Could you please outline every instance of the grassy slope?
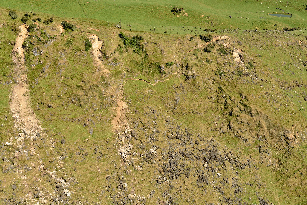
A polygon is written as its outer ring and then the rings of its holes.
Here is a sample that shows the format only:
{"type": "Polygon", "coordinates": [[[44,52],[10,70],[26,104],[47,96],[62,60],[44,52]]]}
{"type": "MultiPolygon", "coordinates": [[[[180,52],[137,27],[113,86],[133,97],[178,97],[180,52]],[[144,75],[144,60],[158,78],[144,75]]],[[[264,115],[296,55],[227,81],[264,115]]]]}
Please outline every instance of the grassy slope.
{"type": "MultiPolygon", "coordinates": [[[[47,168],[54,169],[57,157],[63,159],[64,169],[56,170],[59,176],[70,182],[73,195],[62,199],[68,203],[80,201],[86,203],[103,202],[118,203],[122,202],[139,203],[146,197],[146,203],[166,202],[171,203],[237,203],[241,202],[252,203],[270,202],[275,204],[294,203],[298,204],[306,201],[305,179],[306,171],[306,99],[306,68],[303,64],[306,60],[303,55],[306,51],[306,35],[302,32],[265,31],[261,32],[250,31],[244,32],[229,31],[231,45],[244,51],[243,57],[246,67],[237,67],[230,53],[223,53],[223,46],[217,43],[210,53],[194,48],[203,43],[198,36],[167,36],[158,34],[130,32],[105,26],[98,21],[91,23],[70,19],[72,23],[79,26],[78,30],[60,35],[56,29],[62,19],[55,17],[55,22],[50,25],[39,24],[40,28],[31,33],[25,44],[27,53],[26,58],[33,108],[49,134],[55,141],[55,148],[50,150],[43,139],[36,143],[41,147],[38,151],[47,168]],[[110,125],[114,103],[108,88],[124,83],[125,100],[129,103],[130,112],[128,116],[134,136],[130,142],[133,146],[131,164],[123,164],[118,155],[116,137],[112,135],[110,125]],[[96,33],[104,42],[104,64],[112,73],[113,79],[105,79],[96,69],[93,64],[90,51],[84,51],[84,41],[88,33],[96,33]],[[144,50],[138,53],[133,52],[134,47],[126,47],[118,36],[120,31],[129,37],[142,34],[144,50]],[[154,86],[142,81],[131,80],[140,78],[151,82],[167,80],[154,86]],[[34,47],[43,53],[35,56],[33,52],[34,47]],[[197,77],[189,80],[190,71],[197,77]],[[291,138],[289,134],[295,134],[297,142],[291,138]],[[164,66],[165,74],[161,73],[160,66],[164,66]],[[101,31],[87,30],[93,27],[101,31]],[[170,67],[166,64],[170,62],[175,62],[170,67]],[[156,150],[156,154],[152,155],[152,149],[156,150]]],[[[1,58],[6,60],[8,67],[3,67],[1,78],[2,82],[8,81],[11,65],[9,53],[13,46],[2,43],[13,41],[16,35],[10,28],[16,29],[22,13],[18,13],[20,18],[14,21],[7,18],[7,10],[2,10],[1,20],[6,23],[1,41],[1,58]]],[[[11,188],[15,182],[11,179],[2,184],[2,198],[13,200],[22,199],[21,191],[11,188]]],[[[2,127],[2,145],[13,133],[12,118],[8,115],[8,119],[2,127]]],[[[4,84],[2,102],[4,109],[1,114],[1,120],[7,116],[9,87],[4,84]]],[[[2,153],[7,159],[15,159],[4,146],[2,153]]],[[[47,189],[56,190],[55,184],[47,182],[47,189]]],[[[13,176],[11,172],[2,172],[2,178],[13,176]]],[[[291,24],[282,21],[282,28],[291,24]]],[[[40,14],[39,18],[46,19],[47,15],[40,14]]],[[[57,189],[58,199],[62,193],[57,189]]],[[[3,170],[8,165],[2,164],[3,170]]],[[[217,23],[219,17],[214,18],[217,23]]],[[[114,18],[114,23],[119,19],[114,18]]]]}
{"type": "Polygon", "coordinates": [[[135,30],[142,30],[147,31],[155,29],[156,32],[162,33],[166,31],[169,33],[192,33],[197,33],[204,29],[232,29],[236,28],[243,29],[266,29],[290,27],[304,27],[306,19],[306,13],[303,1],[280,2],[274,1],[256,1],[252,0],[246,1],[227,0],[213,1],[147,1],[119,0],[115,1],[111,0],[105,1],[86,0],[70,1],[59,0],[55,1],[49,1],[45,0],[41,1],[34,0],[28,1],[19,0],[15,1],[9,1],[1,0],[0,5],[7,8],[27,11],[48,13],[63,17],[69,17],[101,20],[116,24],[120,22],[123,28],[135,30]],[[278,18],[269,16],[266,14],[277,11],[276,8],[280,8],[293,14],[293,18],[278,18]],[[183,7],[189,16],[183,16],[177,17],[169,11],[175,6],[183,7]],[[229,16],[233,17],[230,20],[229,16]]]}

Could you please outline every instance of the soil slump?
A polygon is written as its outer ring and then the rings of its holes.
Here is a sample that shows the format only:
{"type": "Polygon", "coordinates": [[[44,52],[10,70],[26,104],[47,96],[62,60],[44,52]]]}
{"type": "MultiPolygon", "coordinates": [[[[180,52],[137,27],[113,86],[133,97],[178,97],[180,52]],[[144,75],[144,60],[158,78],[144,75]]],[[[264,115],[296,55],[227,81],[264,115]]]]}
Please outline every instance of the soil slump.
{"type": "Polygon", "coordinates": [[[102,71],[107,77],[110,73],[110,71],[104,67],[100,59],[101,54],[100,50],[103,44],[103,42],[101,41],[99,41],[98,36],[94,35],[93,35],[88,38],[91,40],[92,44],[92,53],[94,57],[94,60],[95,64],[100,71],[102,71]]]}
{"type": "Polygon", "coordinates": [[[37,118],[30,106],[29,90],[27,82],[27,76],[26,69],[24,65],[24,57],[22,45],[24,41],[28,35],[27,29],[25,25],[20,25],[20,32],[17,38],[16,37],[16,42],[12,53],[12,57],[13,61],[16,65],[14,72],[16,84],[13,85],[11,94],[10,98],[11,102],[10,104],[10,108],[13,114],[15,121],[15,127],[19,130],[23,131],[26,135],[33,136],[38,135],[42,130],[40,123],[37,118]]]}
{"type": "MultiPolygon", "coordinates": [[[[31,107],[29,86],[27,83],[27,70],[25,66],[24,51],[22,47],[24,40],[28,37],[28,33],[26,25],[20,25],[20,32],[16,40],[12,53],[12,60],[16,65],[14,69],[14,79],[15,83],[12,87],[12,91],[10,97],[10,108],[15,120],[15,128],[20,132],[13,146],[16,146],[15,156],[17,159],[21,159],[26,156],[27,159],[30,166],[26,169],[20,165],[18,160],[15,164],[18,168],[17,169],[18,176],[21,180],[24,187],[23,188],[25,194],[24,199],[27,203],[32,204],[40,202],[45,203],[51,199],[56,200],[63,195],[67,198],[70,197],[70,192],[68,189],[69,183],[65,182],[60,178],[58,178],[55,171],[49,171],[45,166],[41,159],[41,156],[36,152],[37,148],[34,142],[38,138],[48,138],[52,143],[53,139],[48,137],[41,126],[41,122],[37,118],[31,107]],[[48,178],[49,182],[51,181],[64,188],[61,192],[58,189],[55,193],[51,192],[41,185],[40,181],[44,176],[48,178]],[[39,200],[36,196],[35,192],[39,192],[39,200]]],[[[58,161],[57,165],[58,169],[61,169],[62,165],[58,161]]]]}
{"type": "MultiPolygon", "coordinates": [[[[113,84],[109,91],[109,96],[114,96],[114,100],[116,101],[116,107],[114,107],[115,115],[111,122],[113,131],[118,137],[118,144],[119,148],[118,151],[122,158],[125,162],[129,161],[127,156],[132,145],[129,144],[130,134],[130,130],[126,115],[128,108],[127,104],[123,100],[123,91],[120,85],[113,84]]],[[[103,44],[103,42],[98,40],[98,36],[94,35],[90,35],[89,39],[92,43],[92,52],[95,65],[98,69],[97,72],[102,72],[105,77],[110,77],[110,71],[104,67],[100,59],[101,55],[100,51],[103,44]]]]}

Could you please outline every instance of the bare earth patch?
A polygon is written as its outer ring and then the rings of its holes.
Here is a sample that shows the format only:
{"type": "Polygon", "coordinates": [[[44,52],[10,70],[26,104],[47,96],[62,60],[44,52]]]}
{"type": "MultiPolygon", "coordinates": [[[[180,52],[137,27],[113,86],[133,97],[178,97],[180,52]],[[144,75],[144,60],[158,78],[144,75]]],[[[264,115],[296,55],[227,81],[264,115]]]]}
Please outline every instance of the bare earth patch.
{"type": "Polygon", "coordinates": [[[94,62],[95,64],[101,72],[102,71],[107,77],[110,73],[110,71],[104,67],[104,66],[99,58],[100,58],[101,54],[100,50],[102,46],[103,42],[101,41],[99,41],[98,36],[94,35],[93,35],[89,37],[89,38],[92,44],[92,51],[94,58],[94,62]]]}

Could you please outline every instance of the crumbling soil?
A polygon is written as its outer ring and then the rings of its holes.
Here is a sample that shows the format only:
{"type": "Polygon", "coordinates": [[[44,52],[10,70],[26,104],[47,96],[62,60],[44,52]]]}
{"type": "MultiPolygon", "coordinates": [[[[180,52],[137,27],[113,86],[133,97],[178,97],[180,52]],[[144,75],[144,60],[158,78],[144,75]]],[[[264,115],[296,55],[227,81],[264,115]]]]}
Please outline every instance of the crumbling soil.
{"type": "Polygon", "coordinates": [[[94,35],[91,35],[89,39],[91,40],[92,46],[92,53],[94,57],[94,62],[97,68],[101,71],[107,76],[110,74],[110,71],[104,67],[104,66],[99,58],[101,57],[101,48],[103,44],[103,42],[101,41],[99,41],[98,36],[94,35]]]}

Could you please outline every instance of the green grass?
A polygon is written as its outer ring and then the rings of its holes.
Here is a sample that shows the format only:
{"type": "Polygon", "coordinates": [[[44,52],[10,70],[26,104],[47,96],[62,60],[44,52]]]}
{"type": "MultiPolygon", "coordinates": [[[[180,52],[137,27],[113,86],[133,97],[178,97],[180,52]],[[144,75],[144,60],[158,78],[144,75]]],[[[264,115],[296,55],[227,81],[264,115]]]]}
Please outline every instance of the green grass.
{"type": "Polygon", "coordinates": [[[28,1],[19,0],[15,1],[9,1],[1,0],[0,6],[12,9],[28,12],[36,12],[49,14],[67,18],[90,19],[100,20],[114,24],[120,24],[122,28],[143,31],[154,31],[158,33],[164,33],[164,32],[176,34],[203,33],[204,29],[215,29],[219,30],[226,29],[259,29],[271,29],[289,27],[287,28],[297,27],[304,28],[307,20],[307,16],[304,5],[304,1],[286,2],[264,1],[243,1],[227,0],[214,1],[210,0],[178,1],[140,1],[126,0],[112,1],[114,0],[102,1],[87,0],[69,1],[60,0],[54,1],[49,1],[45,0],[41,1],[34,0],[28,1]],[[269,16],[268,13],[279,11],[275,8],[280,8],[288,12],[293,14],[293,18],[281,18],[269,16]],[[183,16],[177,17],[170,12],[174,6],[183,7],[188,16],[183,16]]]}

